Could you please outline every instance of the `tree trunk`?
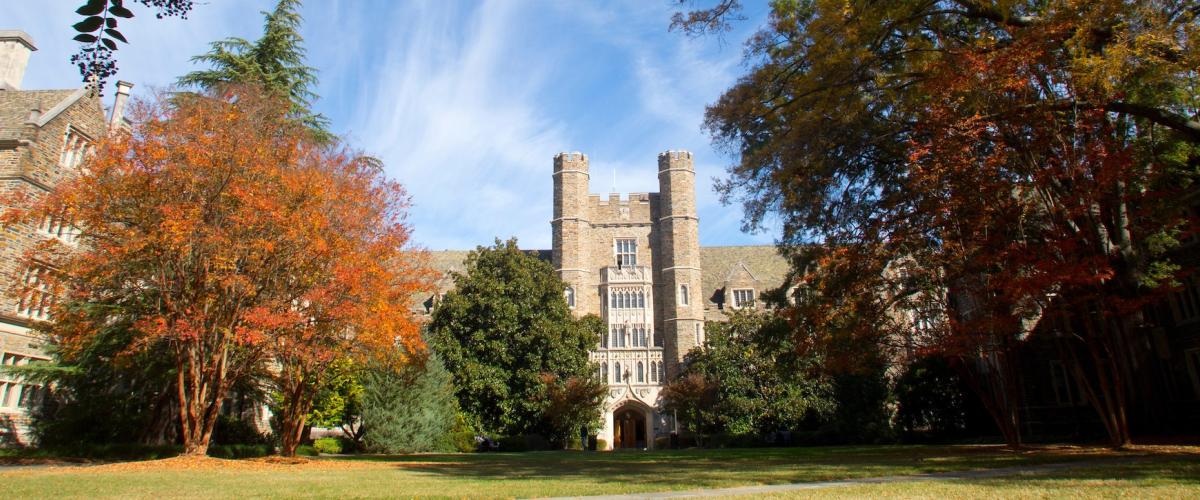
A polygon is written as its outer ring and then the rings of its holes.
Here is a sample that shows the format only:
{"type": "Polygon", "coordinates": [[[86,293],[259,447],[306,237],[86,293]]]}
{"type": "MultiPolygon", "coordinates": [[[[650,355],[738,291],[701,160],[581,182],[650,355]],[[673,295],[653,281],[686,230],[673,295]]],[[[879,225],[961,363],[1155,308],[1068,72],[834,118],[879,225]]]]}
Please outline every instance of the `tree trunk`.
{"type": "Polygon", "coordinates": [[[992,418],[1009,448],[1015,450],[1022,449],[1023,443],[1020,428],[1019,399],[1015,384],[1011,355],[1003,352],[997,352],[994,369],[988,370],[987,376],[978,373],[979,367],[971,365],[982,362],[976,359],[959,358],[960,370],[968,384],[980,399],[985,409],[992,418]]]}
{"type": "Polygon", "coordinates": [[[280,374],[280,386],[284,395],[283,410],[279,417],[280,437],[281,441],[280,454],[285,457],[294,457],[298,446],[302,443],[308,429],[307,422],[307,417],[311,409],[314,392],[309,385],[308,377],[301,375],[287,375],[291,370],[284,368],[280,374]]]}
{"type": "Polygon", "coordinates": [[[226,376],[227,349],[222,344],[208,357],[203,356],[198,342],[193,341],[186,344],[177,354],[177,394],[179,399],[180,429],[184,450],[182,455],[193,456],[206,456],[212,434],[226,390],[226,376]]]}

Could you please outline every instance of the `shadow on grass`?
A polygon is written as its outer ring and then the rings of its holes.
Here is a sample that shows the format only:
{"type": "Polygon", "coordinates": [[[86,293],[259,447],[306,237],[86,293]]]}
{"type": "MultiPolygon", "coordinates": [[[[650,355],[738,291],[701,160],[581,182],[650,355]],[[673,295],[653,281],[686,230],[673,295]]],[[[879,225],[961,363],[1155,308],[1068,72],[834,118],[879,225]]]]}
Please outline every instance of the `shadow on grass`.
{"type": "MultiPolygon", "coordinates": [[[[471,480],[548,480],[599,483],[607,482],[667,489],[684,487],[699,488],[752,484],[776,484],[981,469],[1073,461],[1115,456],[1144,457],[1155,454],[1142,451],[1116,453],[1103,448],[1059,447],[1042,447],[1015,453],[999,446],[871,446],[853,447],[773,448],[634,452],[546,452],[448,455],[366,456],[345,459],[394,463],[395,467],[417,473],[471,480]]],[[[1066,476],[1077,477],[1073,471],[1063,471],[1066,476]]],[[[1200,459],[1200,455],[1192,454],[1191,459],[1200,459]]]]}

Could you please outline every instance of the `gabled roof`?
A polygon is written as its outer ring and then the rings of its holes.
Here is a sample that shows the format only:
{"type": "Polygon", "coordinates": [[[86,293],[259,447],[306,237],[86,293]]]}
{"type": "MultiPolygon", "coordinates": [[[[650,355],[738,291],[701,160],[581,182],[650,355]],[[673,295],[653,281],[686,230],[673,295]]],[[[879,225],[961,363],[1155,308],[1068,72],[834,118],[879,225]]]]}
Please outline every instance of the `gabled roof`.
{"type": "Polygon", "coordinates": [[[35,123],[38,127],[43,126],[56,116],[87,94],[86,89],[78,89],[40,90],[8,90],[0,91],[0,140],[13,140],[19,138],[30,116],[31,110],[37,109],[42,112],[35,123]]]}
{"type": "Polygon", "coordinates": [[[787,260],[782,257],[774,246],[760,245],[756,246],[736,246],[700,247],[703,292],[706,299],[719,289],[737,273],[746,272],[759,283],[760,292],[776,288],[782,285],[787,277],[789,269],[787,260]]]}

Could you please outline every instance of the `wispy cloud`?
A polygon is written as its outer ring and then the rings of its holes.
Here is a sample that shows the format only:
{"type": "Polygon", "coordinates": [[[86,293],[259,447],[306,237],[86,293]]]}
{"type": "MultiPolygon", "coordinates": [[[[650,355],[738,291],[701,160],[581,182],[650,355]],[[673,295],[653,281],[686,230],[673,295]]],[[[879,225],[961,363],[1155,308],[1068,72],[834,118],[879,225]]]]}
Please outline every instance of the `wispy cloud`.
{"type": "MultiPolygon", "coordinates": [[[[330,0],[305,4],[303,32],[311,65],[319,69],[321,99],[315,105],[351,143],[384,160],[389,175],[405,184],[413,198],[412,220],[417,241],[430,248],[470,248],[515,234],[526,248],[549,248],[552,156],[559,151],[584,151],[592,159],[592,192],[607,192],[615,185],[620,192],[657,191],[656,154],[667,149],[689,149],[695,154],[702,243],[709,244],[770,243],[771,234],[740,234],[740,207],[721,207],[711,189],[711,178],[721,176],[728,159],[715,154],[700,127],[705,105],[714,101],[739,74],[741,32],[729,35],[727,44],[665,32],[674,2],[625,0],[598,3],[507,0],[482,2],[330,0]]],[[[158,20],[145,8],[122,28],[132,43],[120,49],[121,78],[136,83],[135,93],[170,84],[180,75],[194,69],[189,57],[206,52],[211,41],[230,36],[257,38],[263,21],[258,12],[272,8],[275,0],[199,3],[187,20],[158,20]]],[[[27,88],[63,88],[77,85],[78,76],[66,62],[75,45],[70,40],[76,2],[53,0],[45,3],[21,2],[5,11],[5,21],[31,33],[40,45],[26,78],[27,88]]]]}

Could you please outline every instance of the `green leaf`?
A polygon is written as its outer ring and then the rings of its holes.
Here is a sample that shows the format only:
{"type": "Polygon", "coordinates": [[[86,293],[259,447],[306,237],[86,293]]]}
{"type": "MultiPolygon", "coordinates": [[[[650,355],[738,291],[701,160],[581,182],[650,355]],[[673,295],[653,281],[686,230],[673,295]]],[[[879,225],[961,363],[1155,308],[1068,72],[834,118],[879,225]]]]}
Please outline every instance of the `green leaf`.
{"type": "Polygon", "coordinates": [[[103,19],[98,16],[90,16],[72,26],[77,32],[88,33],[93,32],[100,28],[103,23],[103,19]]]}
{"type": "Polygon", "coordinates": [[[75,13],[86,16],[91,16],[99,14],[103,11],[107,0],[89,0],[86,4],[78,8],[75,13]]]}
{"type": "Polygon", "coordinates": [[[93,43],[97,40],[96,36],[88,34],[79,34],[72,39],[84,43],[93,43]]]}
{"type": "Polygon", "coordinates": [[[119,5],[115,4],[108,9],[109,13],[115,16],[128,19],[134,17],[133,12],[119,5]]]}
{"type": "Polygon", "coordinates": [[[116,18],[106,18],[105,21],[107,28],[114,28],[117,26],[117,22],[116,18]]]}
{"type": "Polygon", "coordinates": [[[117,46],[115,42],[110,39],[106,38],[102,38],[101,41],[103,44],[111,50],[117,50],[117,46]]]}
{"type": "Polygon", "coordinates": [[[123,35],[118,31],[114,29],[107,29],[103,31],[109,36],[124,43],[129,43],[123,35]]]}

